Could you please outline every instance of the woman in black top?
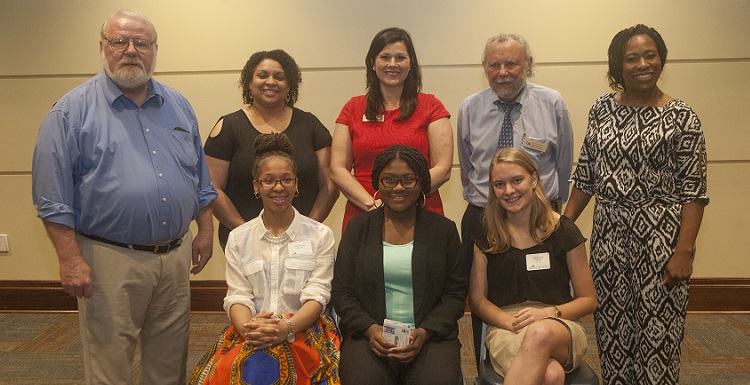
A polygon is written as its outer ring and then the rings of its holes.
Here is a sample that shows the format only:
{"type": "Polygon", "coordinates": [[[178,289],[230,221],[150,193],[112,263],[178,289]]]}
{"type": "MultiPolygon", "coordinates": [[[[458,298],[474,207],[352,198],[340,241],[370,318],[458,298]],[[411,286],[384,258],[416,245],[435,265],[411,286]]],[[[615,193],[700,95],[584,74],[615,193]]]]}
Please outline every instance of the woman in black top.
{"type": "Polygon", "coordinates": [[[253,144],[258,135],[283,132],[293,144],[292,156],[298,166],[299,194],[294,200],[293,206],[303,215],[321,222],[326,219],[338,197],[338,192],[330,177],[331,136],[329,131],[313,114],[294,107],[299,95],[299,87],[302,81],[301,72],[293,58],[282,50],[255,52],[243,67],[239,83],[246,106],[219,119],[206,141],[204,148],[212,182],[219,195],[213,205],[213,214],[220,221],[219,234],[220,244],[224,249],[230,230],[258,216],[262,208],[262,203],[258,196],[253,197],[253,184],[252,165],[256,155],[253,144]]]}
{"type": "Polygon", "coordinates": [[[584,238],[573,222],[555,212],[551,208],[540,183],[538,173],[532,161],[525,152],[516,148],[505,148],[494,156],[490,165],[490,183],[492,190],[488,197],[482,222],[483,233],[475,239],[474,260],[471,273],[469,298],[472,311],[480,316],[488,325],[486,341],[494,369],[505,377],[505,384],[563,384],[565,374],[577,368],[586,348],[586,339],[583,329],[575,320],[594,311],[596,307],[596,298],[591,273],[588,267],[584,238]],[[570,291],[571,282],[574,296],[570,291]]]}

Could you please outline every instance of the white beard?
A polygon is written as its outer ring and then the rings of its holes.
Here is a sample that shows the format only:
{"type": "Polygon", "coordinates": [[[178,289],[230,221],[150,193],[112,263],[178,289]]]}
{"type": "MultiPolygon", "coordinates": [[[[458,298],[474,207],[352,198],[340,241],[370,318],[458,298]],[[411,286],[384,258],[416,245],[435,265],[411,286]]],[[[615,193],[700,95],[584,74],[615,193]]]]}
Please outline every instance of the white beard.
{"type": "Polygon", "coordinates": [[[500,87],[496,87],[492,90],[503,100],[509,100],[517,97],[517,95],[522,91],[526,84],[525,78],[524,81],[520,86],[513,84],[513,87],[507,85],[500,87]]]}
{"type": "Polygon", "coordinates": [[[103,65],[105,72],[113,82],[123,89],[132,89],[140,87],[146,84],[150,79],[153,73],[153,68],[155,65],[155,58],[151,69],[147,72],[143,67],[143,63],[138,60],[138,67],[130,66],[126,66],[120,67],[118,62],[118,67],[113,71],[111,71],[103,54],[102,57],[103,65]]]}

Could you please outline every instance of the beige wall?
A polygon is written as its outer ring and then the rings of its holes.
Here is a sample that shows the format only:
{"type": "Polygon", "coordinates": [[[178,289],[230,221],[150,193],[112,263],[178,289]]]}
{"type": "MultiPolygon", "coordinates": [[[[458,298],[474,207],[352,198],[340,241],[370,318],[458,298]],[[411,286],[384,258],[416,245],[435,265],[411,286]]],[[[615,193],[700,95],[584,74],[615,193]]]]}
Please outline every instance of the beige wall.
{"type": "MultiPolygon", "coordinates": [[[[436,94],[454,115],[464,97],[487,86],[479,62],[485,39],[498,32],[518,32],[528,37],[538,65],[534,81],[559,90],[568,103],[574,126],[577,154],[584,133],[588,108],[598,96],[608,91],[604,77],[607,44],[618,30],[640,22],[657,27],[667,42],[670,60],[660,84],[667,93],[686,101],[701,116],[708,145],[710,198],[698,242],[695,277],[750,277],[750,260],[735,240],[748,235],[750,156],[743,94],[750,83],[750,2],[733,0],[637,0],[617,2],[595,0],[467,1],[360,1],[307,0],[263,2],[251,0],[189,1],[114,1],[0,0],[0,197],[0,234],[9,234],[11,254],[0,254],[0,280],[57,280],[57,258],[32,205],[30,195],[31,156],[39,125],[51,106],[62,94],[100,70],[98,30],[105,17],[124,6],[138,8],[150,17],[159,31],[159,51],[156,77],[185,94],[195,107],[204,139],[217,118],[240,107],[241,99],[236,84],[240,70],[252,51],[282,48],[294,56],[303,70],[304,82],[298,107],[315,113],[331,130],[340,108],[350,96],[364,92],[363,60],[371,38],[381,28],[400,25],[412,34],[422,66],[425,92],[436,94]]],[[[464,208],[456,158],[451,179],[442,189],[447,216],[459,222],[464,208]]],[[[223,279],[224,257],[217,246],[214,259],[196,279],[223,279]]],[[[339,233],[343,204],[342,197],[326,223],[339,233]]],[[[591,233],[591,206],[578,221],[585,235],[591,233]]]]}

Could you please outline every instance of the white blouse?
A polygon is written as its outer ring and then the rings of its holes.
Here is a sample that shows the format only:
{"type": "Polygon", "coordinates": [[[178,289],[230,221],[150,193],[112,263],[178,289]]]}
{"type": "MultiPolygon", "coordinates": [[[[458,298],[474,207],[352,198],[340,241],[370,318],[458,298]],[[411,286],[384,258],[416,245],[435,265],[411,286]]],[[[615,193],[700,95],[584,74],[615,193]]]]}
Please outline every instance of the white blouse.
{"type": "Polygon", "coordinates": [[[227,263],[226,268],[226,280],[228,289],[223,306],[228,315],[232,305],[241,304],[249,308],[253,315],[263,312],[271,312],[276,315],[296,312],[307,300],[315,300],[325,308],[330,298],[334,259],[334,238],[332,230],[327,226],[302,215],[295,208],[294,218],[289,228],[279,236],[275,236],[266,230],[262,220],[263,210],[259,216],[232,230],[229,235],[225,251],[227,263]]]}

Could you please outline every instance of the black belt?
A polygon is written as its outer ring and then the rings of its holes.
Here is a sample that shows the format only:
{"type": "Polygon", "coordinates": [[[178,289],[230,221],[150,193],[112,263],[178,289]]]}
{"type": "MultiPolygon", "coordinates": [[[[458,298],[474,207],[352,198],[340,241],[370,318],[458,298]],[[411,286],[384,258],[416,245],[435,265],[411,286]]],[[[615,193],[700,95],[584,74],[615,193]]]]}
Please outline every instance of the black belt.
{"type": "Polygon", "coordinates": [[[80,235],[95,241],[106,243],[112,245],[135,250],[140,251],[147,251],[156,254],[163,254],[180,247],[182,239],[178,238],[171,241],[159,244],[150,245],[127,244],[114,241],[104,238],[98,236],[80,233],[80,235]]]}

